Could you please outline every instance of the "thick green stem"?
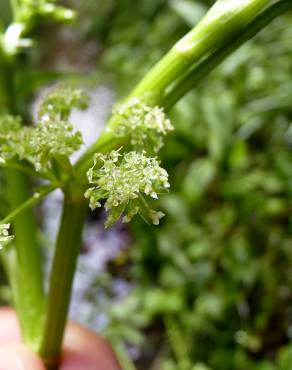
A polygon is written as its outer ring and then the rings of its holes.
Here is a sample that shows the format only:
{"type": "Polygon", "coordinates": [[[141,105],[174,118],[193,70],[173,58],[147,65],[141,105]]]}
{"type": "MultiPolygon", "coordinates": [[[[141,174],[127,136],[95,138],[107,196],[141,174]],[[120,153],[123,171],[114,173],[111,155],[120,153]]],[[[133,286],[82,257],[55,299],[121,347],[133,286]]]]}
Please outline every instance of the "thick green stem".
{"type": "Polygon", "coordinates": [[[244,28],[240,32],[233,36],[233,40],[225,43],[211,54],[208,58],[197,64],[178,80],[165,95],[161,105],[167,110],[174,106],[176,102],[190,90],[193,88],[202,80],[217,66],[223,61],[235,50],[253,37],[262,29],[278,16],[287,11],[292,9],[292,0],[282,0],[282,1],[269,7],[261,13],[244,28]]]}
{"type": "Polygon", "coordinates": [[[62,217],[58,235],[57,237],[56,246],[50,280],[43,340],[41,347],[40,353],[48,369],[55,369],[58,364],[69,305],[74,274],[81,243],[83,228],[87,205],[82,194],[73,196],[69,192],[65,192],[62,217]]]}
{"type": "MultiPolygon", "coordinates": [[[[16,261],[12,262],[14,264],[10,270],[9,266],[7,269],[16,275],[10,276],[10,280],[12,280],[13,296],[17,312],[19,317],[23,335],[25,342],[34,349],[38,348],[40,339],[42,332],[42,324],[44,309],[44,301],[41,258],[36,238],[36,227],[32,210],[26,209],[15,217],[12,224],[15,241],[14,241],[16,261]]],[[[30,192],[30,185],[25,175],[14,170],[6,170],[5,172],[8,189],[7,190],[7,198],[11,209],[16,209],[22,205],[27,199],[30,192]]]]}
{"type": "MultiPolygon", "coordinates": [[[[41,258],[36,233],[36,224],[33,211],[32,209],[26,209],[14,219],[12,226],[15,237],[15,242],[8,252],[3,251],[2,255],[11,285],[13,298],[19,319],[24,341],[34,349],[38,348],[42,332],[42,326],[44,307],[43,276],[41,258]]],[[[6,58],[5,53],[0,50],[0,110],[12,113],[17,112],[17,107],[16,98],[14,90],[14,71],[13,60],[6,58]]],[[[11,211],[20,207],[30,196],[30,182],[28,176],[16,170],[6,168],[4,172],[7,189],[7,198],[9,205],[11,211]]]]}
{"type": "Polygon", "coordinates": [[[218,0],[199,24],[177,43],[174,46],[169,52],[146,76],[136,87],[130,95],[142,97],[151,104],[156,103],[163,97],[170,85],[176,81],[183,74],[196,63],[207,56],[221,43],[233,39],[234,33],[239,31],[243,28],[267,6],[272,4],[273,0],[218,0]]]}

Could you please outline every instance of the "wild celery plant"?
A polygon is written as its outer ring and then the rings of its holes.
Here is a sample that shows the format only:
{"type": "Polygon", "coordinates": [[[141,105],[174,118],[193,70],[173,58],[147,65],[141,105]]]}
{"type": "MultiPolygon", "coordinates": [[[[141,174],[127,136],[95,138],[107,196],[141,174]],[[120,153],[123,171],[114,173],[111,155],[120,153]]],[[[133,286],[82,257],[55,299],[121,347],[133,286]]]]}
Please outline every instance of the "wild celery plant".
{"type": "Polygon", "coordinates": [[[74,13],[45,0],[10,0],[14,19],[0,37],[1,72],[0,161],[7,187],[7,198],[11,211],[2,221],[0,229],[0,240],[2,259],[8,275],[25,342],[41,355],[48,369],[57,368],[67,314],[73,277],[79,252],[88,199],[91,208],[101,207],[103,201],[108,214],[106,226],[110,226],[121,217],[123,222],[129,222],[137,213],[147,222],[157,225],[164,213],[152,209],[147,202],[148,198],[157,198],[159,194],[168,190],[169,186],[167,172],[161,167],[157,155],[164,142],[164,136],[174,129],[164,112],[170,108],[236,48],[254,35],[280,13],[292,8],[291,0],[218,0],[199,24],[176,44],[164,58],[147,74],[126,99],[113,109],[113,114],[105,129],[96,142],[72,165],[69,156],[83,144],[81,135],[70,121],[70,112],[73,107],[86,108],[87,98],[80,90],[64,87],[50,93],[42,102],[38,111],[37,123],[33,126],[24,124],[18,115],[14,76],[18,54],[25,47],[32,47],[33,32],[44,19],[66,21],[74,17],[74,13]],[[64,194],[63,209],[50,276],[48,295],[44,295],[39,247],[36,242],[36,227],[32,207],[42,200],[47,194],[58,187],[64,194]],[[41,178],[46,182],[31,195],[30,186],[30,177],[41,178]],[[12,236],[8,233],[11,222],[12,236]]]}

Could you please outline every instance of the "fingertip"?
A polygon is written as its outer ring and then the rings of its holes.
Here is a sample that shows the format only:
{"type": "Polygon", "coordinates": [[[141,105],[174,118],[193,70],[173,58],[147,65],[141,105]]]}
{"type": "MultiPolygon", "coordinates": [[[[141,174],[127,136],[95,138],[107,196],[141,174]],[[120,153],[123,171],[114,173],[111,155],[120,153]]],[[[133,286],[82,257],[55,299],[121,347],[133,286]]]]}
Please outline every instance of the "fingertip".
{"type": "Polygon", "coordinates": [[[109,343],[104,339],[92,331],[85,328],[77,324],[70,322],[67,327],[64,340],[64,349],[61,370],[106,370],[122,370],[109,343]]]}
{"type": "Polygon", "coordinates": [[[0,308],[0,345],[12,343],[16,343],[14,342],[20,343],[21,341],[21,335],[18,320],[15,312],[13,309],[6,307],[2,307],[4,308],[0,308]]]}
{"type": "MultiPolygon", "coordinates": [[[[122,370],[109,343],[104,339],[93,332],[75,323],[70,322],[67,326],[65,334],[61,370],[122,370]]],[[[9,308],[0,308],[0,347],[0,370],[45,370],[40,360],[32,351],[20,344],[15,345],[15,343],[21,343],[21,335],[19,325],[15,311],[9,308]]]]}
{"type": "Polygon", "coordinates": [[[14,345],[5,345],[0,348],[0,370],[45,370],[45,369],[40,359],[29,349],[23,345],[19,344],[14,345]]]}

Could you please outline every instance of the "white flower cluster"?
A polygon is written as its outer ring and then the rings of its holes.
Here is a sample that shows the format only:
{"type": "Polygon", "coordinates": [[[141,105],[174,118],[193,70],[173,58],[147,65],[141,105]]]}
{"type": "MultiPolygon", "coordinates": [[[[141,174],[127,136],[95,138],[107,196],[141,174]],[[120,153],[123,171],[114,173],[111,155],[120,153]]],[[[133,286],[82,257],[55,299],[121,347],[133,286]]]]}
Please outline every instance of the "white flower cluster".
{"type": "Polygon", "coordinates": [[[72,108],[85,109],[88,105],[88,97],[82,90],[73,88],[69,86],[60,86],[53,90],[48,94],[44,98],[41,103],[38,110],[38,117],[39,121],[44,122],[55,119],[68,120],[72,108]]]}
{"type": "Polygon", "coordinates": [[[26,160],[32,164],[37,171],[48,169],[51,160],[69,156],[74,152],[79,149],[82,143],[82,137],[79,131],[74,131],[73,126],[69,120],[70,110],[75,107],[82,109],[86,107],[87,100],[83,93],[78,90],[74,90],[70,88],[63,88],[52,92],[46,97],[40,107],[38,115],[40,121],[34,126],[22,126],[20,118],[9,115],[4,115],[0,116],[0,161],[3,165],[9,160],[15,157],[20,160],[26,160]]]}
{"type": "Polygon", "coordinates": [[[36,171],[43,169],[45,169],[49,161],[60,156],[67,157],[80,148],[80,147],[83,142],[81,133],[73,130],[73,126],[70,122],[65,120],[55,121],[43,122],[37,125],[33,131],[29,139],[29,149],[27,146],[24,158],[31,162],[35,167],[36,171]]]}
{"type": "Polygon", "coordinates": [[[85,195],[90,201],[90,207],[94,209],[101,206],[100,200],[106,199],[105,208],[109,213],[106,226],[110,226],[120,218],[123,213],[123,222],[129,222],[136,213],[141,215],[143,219],[156,225],[159,224],[159,219],[163,217],[163,213],[150,209],[146,201],[145,196],[149,196],[153,198],[158,198],[158,194],[164,192],[169,188],[168,175],[165,169],[161,168],[157,159],[147,157],[144,152],[131,151],[122,155],[119,151],[113,151],[106,155],[96,153],[93,167],[87,173],[89,182],[95,186],[86,191],[85,195]]]}
{"type": "Polygon", "coordinates": [[[10,235],[9,236],[9,232],[10,224],[0,224],[0,250],[5,246],[11,242],[14,238],[14,236],[10,235]]]}
{"type": "Polygon", "coordinates": [[[132,97],[124,103],[116,105],[113,110],[114,118],[109,129],[117,137],[121,137],[130,135],[130,144],[137,150],[146,150],[152,152],[158,152],[163,145],[163,137],[173,130],[173,127],[170,121],[166,116],[162,108],[157,106],[153,107],[149,106],[144,103],[137,97],[132,97]]]}

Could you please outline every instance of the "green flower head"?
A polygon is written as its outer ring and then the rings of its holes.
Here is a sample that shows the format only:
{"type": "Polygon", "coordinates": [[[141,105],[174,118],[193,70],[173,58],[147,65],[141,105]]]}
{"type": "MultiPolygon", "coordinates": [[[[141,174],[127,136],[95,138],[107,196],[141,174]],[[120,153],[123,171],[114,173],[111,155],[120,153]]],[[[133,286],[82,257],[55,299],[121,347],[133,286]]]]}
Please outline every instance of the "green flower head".
{"type": "Polygon", "coordinates": [[[149,106],[144,103],[137,97],[133,97],[124,103],[116,105],[113,110],[114,117],[115,117],[109,129],[117,137],[130,136],[130,143],[135,150],[145,150],[148,152],[158,152],[163,145],[163,137],[173,130],[170,120],[166,116],[162,108],[157,106],[153,107],[149,106]]]}
{"type": "Polygon", "coordinates": [[[94,209],[101,206],[100,200],[106,199],[105,204],[105,209],[110,213],[105,226],[110,226],[119,219],[123,213],[123,222],[129,222],[135,214],[140,214],[146,221],[157,225],[164,214],[150,209],[145,197],[158,198],[158,194],[165,192],[169,188],[168,175],[165,169],[160,166],[158,160],[155,158],[146,157],[145,152],[139,152],[133,151],[123,154],[119,151],[113,151],[108,155],[98,154],[95,155],[94,164],[87,173],[89,182],[94,185],[86,191],[85,196],[89,199],[91,208],[94,209]]]}

